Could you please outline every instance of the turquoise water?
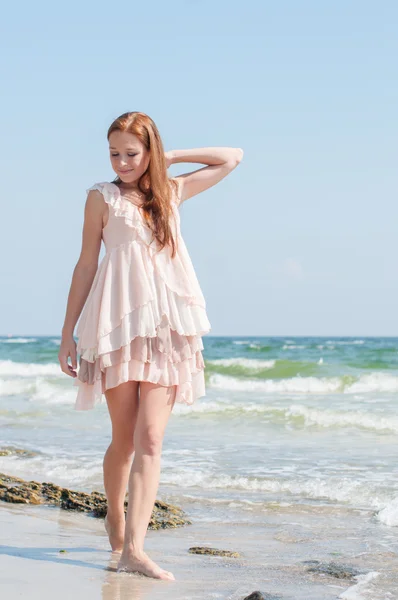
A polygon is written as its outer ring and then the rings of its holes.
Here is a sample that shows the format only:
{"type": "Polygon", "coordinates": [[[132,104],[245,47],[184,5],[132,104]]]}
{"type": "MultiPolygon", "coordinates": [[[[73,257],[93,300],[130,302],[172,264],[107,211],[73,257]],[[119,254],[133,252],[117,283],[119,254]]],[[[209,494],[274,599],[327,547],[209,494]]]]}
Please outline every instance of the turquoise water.
{"type": "MultiPolygon", "coordinates": [[[[207,394],[192,406],[176,405],[167,428],[163,452],[160,494],[175,501],[193,503],[197,519],[207,520],[224,507],[232,505],[238,519],[252,521],[261,518],[264,507],[294,505],[298,507],[340,506],[348,509],[374,511],[380,523],[390,528],[398,525],[398,470],[396,457],[398,436],[398,338],[334,338],[218,337],[204,336],[207,394]]],[[[110,426],[105,401],[92,411],[78,412],[73,409],[76,390],[72,385],[73,380],[61,372],[57,360],[60,338],[50,337],[1,337],[0,345],[0,444],[29,449],[38,453],[30,458],[11,456],[0,457],[0,470],[8,473],[57,483],[85,490],[102,489],[102,458],[110,439],[110,426]]]]}

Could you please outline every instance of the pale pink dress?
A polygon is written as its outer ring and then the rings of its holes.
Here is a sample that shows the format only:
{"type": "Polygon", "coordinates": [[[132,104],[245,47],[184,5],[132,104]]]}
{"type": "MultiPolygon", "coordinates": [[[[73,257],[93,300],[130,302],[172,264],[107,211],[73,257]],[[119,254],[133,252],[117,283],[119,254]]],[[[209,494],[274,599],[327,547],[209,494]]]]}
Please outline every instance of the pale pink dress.
{"type": "Polygon", "coordinates": [[[180,229],[178,198],[173,189],[171,225],[177,245],[177,254],[171,258],[171,247],[167,244],[160,252],[150,229],[144,219],[140,208],[122,196],[116,183],[97,183],[87,191],[99,189],[109,207],[109,219],[102,233],[106,253],[98,268],[77,325],[77,351],[80,356],[78,374],[73,383],[78,387],[75,410],[91,409],[100,402],[105,391],[129,380],[148,381],[165,386],[176,386],[176,402],[191,405],[198,398],[205,395],[204,362],[202,354],[203,344],[201,337],[212,329],[206,313],[206,304],[180,229]]]}

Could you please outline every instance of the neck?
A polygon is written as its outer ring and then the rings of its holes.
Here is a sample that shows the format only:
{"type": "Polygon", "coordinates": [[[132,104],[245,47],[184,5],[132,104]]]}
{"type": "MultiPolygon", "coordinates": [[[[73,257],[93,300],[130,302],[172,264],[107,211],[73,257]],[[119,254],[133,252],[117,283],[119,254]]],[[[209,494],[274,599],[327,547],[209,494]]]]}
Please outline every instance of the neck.
{"type": "Polygon", "coordinates": [[[120,188],[126,191],[134,191],[138,190],[138,187],[136,183],[126,184],[122,182],[118,184],[120,188]]]}

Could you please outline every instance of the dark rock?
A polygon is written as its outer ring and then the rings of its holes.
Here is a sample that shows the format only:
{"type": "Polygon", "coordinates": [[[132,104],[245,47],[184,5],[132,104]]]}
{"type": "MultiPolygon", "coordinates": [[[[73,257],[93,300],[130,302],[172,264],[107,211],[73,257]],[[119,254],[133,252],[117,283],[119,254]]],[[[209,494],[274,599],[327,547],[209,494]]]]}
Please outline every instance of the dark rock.
{"type": "Polygon", "coordinates": [[[315,561],[302,561],[306,564],[313,564],[306,570],[310,572],[326,574],[335,577],[339,579],[351,579],[358,574],[363,573],[359,569],[345,565],[341,565],[336,563],[332,561],[329,563],[323,563],[319,561],[313,560],[315,561]]]}
{"type": "MultiPolygon", "coordinates": [[[[75,491],[46,482],[41,483],[33,481],[28,482],[19,478],[0,473],[0,500],[11,503],[42,504],[56,505],[66,510],[75,510],[88,513],[96,518],[104,518],[107,511],[107,503],[105,495],[97,491],[89,493],[75,491]]],[[[174,528],[191,524],[191,521],[186,518],[183,510],[176,506],[157,500],[154,505],[148,529],[156,529],[174,528]]],[[[124,506],[127,511],[127,499],[124,506]]]]}
{"type": "Polygon", "coordinates": [[[240,557],[240,554],[236,552],[226,550],[222,550],[206,547],[202,547],[198,546],[189,548],[189,552],[195,554],[209,555],[218,556],[238,558],[240,557]]]}
{"type": "Polygon", "coordinates": [[[254,591],[248,596],[243,599],[244,600],[282,600],[282,596],[276,596],[272,594],[265,593],[258,591],[254,591]]]}

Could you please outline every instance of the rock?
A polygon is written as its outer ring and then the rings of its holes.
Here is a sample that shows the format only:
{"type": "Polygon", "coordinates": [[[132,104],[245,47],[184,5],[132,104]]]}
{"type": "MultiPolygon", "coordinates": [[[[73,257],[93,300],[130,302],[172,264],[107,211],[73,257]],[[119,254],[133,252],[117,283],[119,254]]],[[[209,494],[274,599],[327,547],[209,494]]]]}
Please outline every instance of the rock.
{"type": "MultiPolygon", "coordinates": [[[[75,510],[88,513],[96,518],[104,518],[107,511],[107,503],[105,495],[97,491],[89,493],[75,491],[47,482],[40,483],[33,481],[28,482],[19,478],[0,473],[0,500],[11,503],[40,504],[56,505],[66,510],[75,510]]],[[[148,529],[156,529],[174,528],[191,524],[191,521],[186,518],[183,510],[176,506],[157,500],[154,505],[148,529]]],[[[127,511],[127,499],[124,506],[127,511]]]]}
{"type": "Polygon", "coordinates": [[[2,484],[0,479],[0,499],[12,503],[16,503],[33,504],[37,505],[42,503],[40,496],[32,489],[28,489],[24,487],[8,487],[2,484]]]}
{"type": "Polygon", "coordinates": [[[323,563],[314,559],[313,561],[303,561],[304,564],[309,564],[313,565],[308,568],[307,571],[312,572],[325,574],[341,579],[352,579],[359,574],[363,572],[356,568],[345,565],[341,565],[336,563],[332,561],[329,563],[323,563]]]}
{"type": "Polygon", "coordinates": [[[239,558],[240,554],[236,552],[225,550],[214,549],[214,548],[196,546],[189,548],[188,552],[195,554],[204,554],[216,556],[239,558]]]}
{"type": "Polygon", "coordinates": [[[6,446],[4,447],[0,447],[0,456],[12,456],[14,455],[19,456],[25,458],[30,458],[38,455],[41,453],[23,449],[17,448],[10,446],[6,446]]]}
{"type": "Polygon", "coordinates": [[[264,593],[259,591],[255,591],[250,594],[250,595],[245,597],[243,600],[282,600],[282,596],[276,596],[272,594],[264,593]]]}

